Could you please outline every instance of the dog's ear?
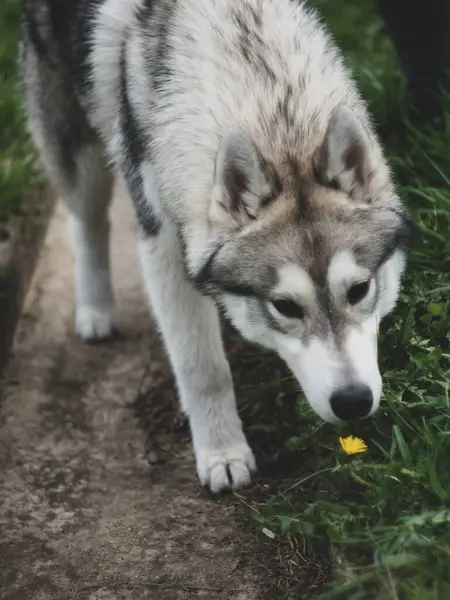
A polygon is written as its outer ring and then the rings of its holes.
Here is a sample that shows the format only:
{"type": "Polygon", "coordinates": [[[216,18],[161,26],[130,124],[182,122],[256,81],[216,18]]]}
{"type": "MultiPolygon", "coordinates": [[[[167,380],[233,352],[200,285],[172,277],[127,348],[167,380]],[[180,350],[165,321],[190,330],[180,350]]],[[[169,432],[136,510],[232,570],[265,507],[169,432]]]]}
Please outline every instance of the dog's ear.
{"type": "Polygon", "coordinates": [[[227,133],[222,140],[216,157],[214,185],[210,210],[210,218],[212,223],[218,226],[233,227],[242,227],[257,218],[261,205],[273,198],[277,188],[273,173],[253,144],[240,130],[233,129],[227,133]]]}
{"type": "Polygon", "coordinates": [[[376,192],[375,188],[380,184],[377,169],[377,158],[368,133],[361,122],[352,110],[345,106],[339,106],[332,112],[323,144],[318,153],[315,165],[318,176],[323,184],[343,191],[351,196],[355,191],[361,198],[367,198],[376,192]]]}

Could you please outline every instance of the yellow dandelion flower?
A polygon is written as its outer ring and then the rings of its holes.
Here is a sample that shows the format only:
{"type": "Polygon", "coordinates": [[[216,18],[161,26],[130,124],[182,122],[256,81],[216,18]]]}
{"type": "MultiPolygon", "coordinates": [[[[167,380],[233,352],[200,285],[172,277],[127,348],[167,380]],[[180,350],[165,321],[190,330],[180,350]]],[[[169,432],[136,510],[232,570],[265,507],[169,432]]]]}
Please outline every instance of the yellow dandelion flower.
{"type": "Polygon", "coordinates": [[[354,454],[366,452],[368,448],[366,443],[362,439],[352,436],[348,436],[344,438],[339,436],[339,440],[342,450],[348,455],[352,455],[354,454]]]}

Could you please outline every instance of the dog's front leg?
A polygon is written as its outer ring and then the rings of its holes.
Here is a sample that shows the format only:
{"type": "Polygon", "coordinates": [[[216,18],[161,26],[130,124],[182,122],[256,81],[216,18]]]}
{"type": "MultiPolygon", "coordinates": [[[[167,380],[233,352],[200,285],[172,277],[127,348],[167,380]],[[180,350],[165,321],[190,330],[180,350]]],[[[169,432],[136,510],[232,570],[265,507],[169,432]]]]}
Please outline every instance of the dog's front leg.
{"type": "Polygon", "coordinates": [[[231,487],[235,489],[250,483],[251,472],[255,470],[255,460],[245,438],[237,411],[231,374],[222,343],[218,312],[212,300],[203,296],[186,280],[182,263],[180,246],[174,225],[164,221],[158,235],[139,240],[140,257],[146,286],[152,307],[162,332],[176,378],[182,405],[189,419],[197,463],[197,471],[202,484],[209,486],[214,493],[231,487]]]}

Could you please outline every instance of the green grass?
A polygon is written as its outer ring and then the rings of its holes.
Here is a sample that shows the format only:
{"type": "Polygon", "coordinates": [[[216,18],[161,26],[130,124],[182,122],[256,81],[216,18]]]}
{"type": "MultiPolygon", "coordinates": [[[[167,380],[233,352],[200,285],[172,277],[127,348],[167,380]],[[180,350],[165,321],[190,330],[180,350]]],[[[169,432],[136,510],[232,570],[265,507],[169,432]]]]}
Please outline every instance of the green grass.
{"type": "Polygon", "coordinates": [[[22,201],[25,195],[38,181],[34,167],[35,159],[35,153],[31,146],[27,135],[24,116],[21,106],[17,69],[17,59],[19,36],[20,10],[20,2],[16,0],[1,0],[0,5],[0,219],[4,220],[9,214],[17,212],[23,208],[22,201]]]}
{"type": "MultiPolygon", "coordinates": [[[[325,539],[335,558],[333,578],[319,598],[433,600],[450,598],[450,301],[450,110],[446,125],[440,131],[410,132],[402,138],[393,133],[383,140],[398,183],[399,192],[407,202],[420,233],[411,257],[400,300],[394,315],[384,322],[380,339],[380,359],[384,380],[382,407],[374,418],[350,429],[340,431],[328,425],[319,425],[302,397],[298,398],[298,433],[287,441],[288,448],[297,456],[301,469],[297,482],[263,507],[255,517],[259,523],[285,533],[307,537],[321,548],[325,539]],[[366,453],[349,457],[339,451],[338,435],[343,433],[361,436],[369,445],[366,453]]],[[[402,85],[391,46],[370,3],[362,0],[315,0],[324,15],[357,75],[361,88],[380,124],[386,122],[393,111],[400,111],[402,85]]]]}

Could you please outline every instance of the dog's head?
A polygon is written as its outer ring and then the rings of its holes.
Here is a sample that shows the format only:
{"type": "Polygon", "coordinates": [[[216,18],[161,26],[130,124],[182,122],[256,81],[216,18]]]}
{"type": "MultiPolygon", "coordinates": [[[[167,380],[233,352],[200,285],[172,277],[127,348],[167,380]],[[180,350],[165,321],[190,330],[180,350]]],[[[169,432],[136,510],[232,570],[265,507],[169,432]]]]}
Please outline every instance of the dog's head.
{"type": "Polygon", "coordinates": [[[325,135],[307,159],[299,162],[289,159],[283,162],[263,158],[252,141],[240,131],[231,131],[223,139],[217,157],[210,216],[214,242],[201,270],[197,274],[197,283],[217,297],[238,330],[248,339],[276,350],[296,376],[312,408],[326,421],[352,420],[372,414],[379,405],[382,385],[377,360],[377,333],[380,320],[395,307],[405,263],[409,234],[409,222],[391,184],[388,170],[376,141],[350,109],[340,106],[332,113],[325,135]]]}

